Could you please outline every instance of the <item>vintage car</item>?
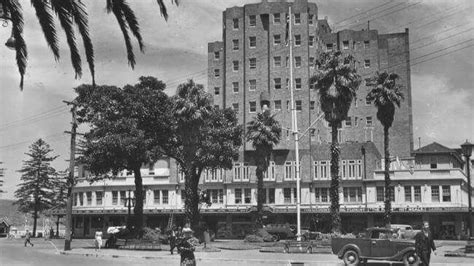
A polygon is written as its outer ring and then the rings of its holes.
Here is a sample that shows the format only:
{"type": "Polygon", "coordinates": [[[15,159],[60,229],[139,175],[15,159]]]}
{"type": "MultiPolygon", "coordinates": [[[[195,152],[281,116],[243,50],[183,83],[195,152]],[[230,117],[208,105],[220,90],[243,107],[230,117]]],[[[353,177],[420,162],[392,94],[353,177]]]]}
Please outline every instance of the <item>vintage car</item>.
{"type": "Polygon", "coordinates": [[[418,232],[422,231],[420,230],[414,230],[411,225],[401,224],[391,224],[391,228],[394,229],[399,230],[398,235],[399,233],[400,238],[407,239],[414,239],[414,238],[418,232]]]}
{"type": "Polygon", "coordinates": [[[368,228],[365,233],[365,236],[356,238],[348,238],[338,237],[332,238],[331,244],[332,252],[342,259],[346,265],[356,265],[360,263],[365,263],[369,260],[378,260],[401,261],[406,265],[416,265],[419,260],[415,253],[415,244],[413,240],[401,239],[398,238],[397,230],[384,228],[378,228],[368,228]]]}
{"type": "Polygon", "coordinates": [[[274,237],[276,241],[280,240],[281,239],[291,239],[295,237],[295,233],[296,229],[295,226],[287,224],[266,224],[263,229],[267,231],[268,233],[274,237]]]}

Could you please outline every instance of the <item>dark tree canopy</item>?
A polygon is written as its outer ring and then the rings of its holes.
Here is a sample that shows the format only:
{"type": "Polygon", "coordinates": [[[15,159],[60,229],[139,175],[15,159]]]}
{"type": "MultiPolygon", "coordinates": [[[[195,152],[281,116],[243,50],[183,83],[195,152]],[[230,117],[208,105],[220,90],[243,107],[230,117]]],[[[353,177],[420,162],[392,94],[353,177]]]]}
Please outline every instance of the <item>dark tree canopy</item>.
{"type": "Polygon", "coordinates": [[[32,213],[34,220],[33,234],[36,234],[36,223],[39,213],[53,207],[58,197],[59,188],[64,186],[64,180],[58,177],[56,170],[50,164],[59,156],[52,156],[49,154],[53,151],[47,143],[41,139],[39,139],[30,146],[29,150],[26,154],[29,158],[23,162],[23,166],[21,170],[17,171],[22,174],[21,178],[21,182],[14,194],[17,199],[15,203],[20,211],[24,213],[32,213]]]}
{"type": "MultiPolygon", "coordinates": [[[[61,27],[64,31],[70,52],[71,61],[76,77],[82,77],[82,61],[76,41],[76,34],[75,29],[77,29],[82,40],[86,57],[92,77],[93,85],[95,81],[94,50],[92,41],[89,34],[89,28],[88,15],[85,4],[80,0],[31,0],[31,4],[35,10],[37,17],[47,43],[51,50],[56,61],[60,59],[58,35],[56,27],[55,15],[61,27]]],[[[105,6],[108,13],[112,13],[115,17],[123,35],[127,52],[128,63],[133,69],[136,63],[130,33],[134,36],[138,43],[140,51],[144,52],[144,45],[137,16],[126,0],[105,0],[105,6]]],[[[27,46],[23,37],[24,21],[23,14],[23,10],[19,0],[0,0],[0,9],[12,23],[12,36],[15,40],[14,45],[16,52],[16,60],[21,77],[20,88],[23,89],[23,79],[26,69],[28,55],[27,50],[27,46]]],[[[162,16],[167,20],[168,14],[164,0],[156,0],[162,16]]],[[[170,2],[178,5],[178,0],[171,0],[170,2]]]]}

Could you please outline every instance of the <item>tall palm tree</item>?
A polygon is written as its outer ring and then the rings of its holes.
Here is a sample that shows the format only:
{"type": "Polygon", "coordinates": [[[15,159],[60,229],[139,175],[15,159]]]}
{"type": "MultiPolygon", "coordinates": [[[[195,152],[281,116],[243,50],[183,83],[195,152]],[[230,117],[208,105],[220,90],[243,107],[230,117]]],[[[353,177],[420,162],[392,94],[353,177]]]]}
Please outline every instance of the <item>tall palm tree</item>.
{"type": "Polygon", "coordinates": [[[263,208],[263,204],[265,200],[265,193],[263,187],[263,177],[268,168],[271,155],[274,146],[280,142],[282,129],[280,123],[273,117],[276,115],[271,115],[269,110],[267,110],[261,113],[258,113],[254,119],[247,123],[247,130],[246,137],[247,141],[252,143],[252,145],[255,149],[256,170],[257,182],[257,225],[262,226],[263,208]]]}
{"type": "MultiPolygon", "coordinates": [[[[31,0],[31,3],[34,8],[40,25],[47,43],[51,50],[56,61],[60,58],[58,39],[53,15],[56,15],[65,33],[70,52],[71,62],[77,78],[82,76],[82,68],[81,57],[76,43],[76,39],[74,27],[76,26],[83,41],[86,58],[92,78],[92,83],[95,84],[94,49],[89,33],[88,16],[86,9],[86,5],[80,0],[31,0]]],[[[24,22],[23,15],[23,11],[19,0],[0,0],[0,13],[3,19],[9,19],[12,23],[12,36],[14,40],[13,44],[16,51],[16,59],[21,79],[19,88],[23,89],[23,81],[26,68],[28,55],[27,48],[23,35],[24,22]]],[[[129,29],[138,42],[140,51],[144,52],[144,46],[137,17],[132,9],[126,0],[106,0],[106,9],[108,13],[113,13],[116,18],[124,37],[129,65],[133,69],[136,63],[133,48],[129,34],[129,29]]],[[[167,10],[164,0],[157,0],[162,15],[167,21],[168,15],[167,10]]],[[[172,3],[178,5],[178,0],[171,0],[172,3]]]]}
{"type": "Polygon", "coordinates": [[[317,63],[317,67],[315,75],[311,77],[310,82],[319,93],[321,109],[324,113],[325,119],[329,124],[331,128],[331,144],[330,148],[331,154],[331,185],[330,190],[331,206],[330,208],[332,224],[332,230],[340,233],[341,221],[339,209],[340,207],[339,200],[339,185],[340,181],[339,172],[339,158],[340,150],[337,136],[338,134],[338,129],[341,125],[342,121],[346,119],[353,99],[356,95],[356,91],[361,83],[361,77],[357,73],[355,65],[356,62],[352,55],[344,55],[339,51],[329,53],[322,53],[317,63]]]}
{"type": "Polygon", "coordinates": [[[377,72],[373,77],[366,79],[366,86],[372,87],[365,99],[373,103],[377,108],[377,117],[383,126],[384,132],[384,174],[385,184],[384,203],[385,207],[384,216],[384,221],[387,227],[391,225],[391,203],[390,176],[389,172],[390,166],[389,139],[389,129],[392,125],[394,119],[395,109],[395,105],[399,107],[401,102],[404,98],[402,91],[402,85],[395,83],[399,77],[396,73],[388,73],[385,71],[381,73],[377,72]]]}

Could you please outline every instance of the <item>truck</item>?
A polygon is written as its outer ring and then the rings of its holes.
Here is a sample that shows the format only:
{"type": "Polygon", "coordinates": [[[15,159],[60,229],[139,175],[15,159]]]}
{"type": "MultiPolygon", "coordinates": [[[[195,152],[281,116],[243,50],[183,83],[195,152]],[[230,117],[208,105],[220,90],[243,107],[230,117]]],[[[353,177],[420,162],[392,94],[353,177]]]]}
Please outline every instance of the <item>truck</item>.
{"type": "Polygon", "coordinates": [[[406,265],[416,265],[420,262],[415,252],[415,245],[414,240],[404,239],[400,239],[396,229],[372,227],[374,228],[368,228],[362,236],[355,238],[333,237],[331,241],[331,246],[332,252],[344,261],[345,265],[357,265],[360,263],[365,263],[369,260],[401,261],[406,265]]]}

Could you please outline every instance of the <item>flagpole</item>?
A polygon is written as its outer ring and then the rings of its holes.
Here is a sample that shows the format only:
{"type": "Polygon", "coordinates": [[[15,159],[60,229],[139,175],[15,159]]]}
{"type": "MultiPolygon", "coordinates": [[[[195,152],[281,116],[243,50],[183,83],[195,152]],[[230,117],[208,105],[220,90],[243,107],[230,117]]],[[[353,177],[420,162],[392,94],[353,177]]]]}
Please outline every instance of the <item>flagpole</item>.
{"type": "Polygon", "coordinates": [[[297,201],[296,205],[297,209],[297,241],[301,241],[301,204],[300,181],[300,174],[299,151],[299,138],[297,120],[297,115],[295,105],[293,87],[294,86],[293,81],[293,46],[292,23],[292,19],[291,4],[289,7],[289,16],[288,20],[289,26],[289,46],[290,52],[289,56],[290,70],[290,94],[292,117],[292,129],[294,137],[295,147],[295,161],[296,187],[297,201]]]}

